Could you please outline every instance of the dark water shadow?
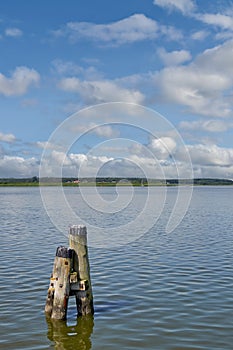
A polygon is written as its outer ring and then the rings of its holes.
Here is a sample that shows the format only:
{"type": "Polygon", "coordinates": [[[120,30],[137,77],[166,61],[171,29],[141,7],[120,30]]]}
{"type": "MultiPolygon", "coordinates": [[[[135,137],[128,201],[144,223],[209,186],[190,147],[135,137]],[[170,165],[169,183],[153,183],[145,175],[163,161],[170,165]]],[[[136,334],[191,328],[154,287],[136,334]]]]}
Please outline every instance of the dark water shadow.
{"type": "Polygon", "coordinates": [[[74,325],[68,325],[67,321],[62,321],[52,320],[49,318],[47,318],[48,331],[47,336],[50,341],[54,343],[54,348],[57,350],[71,350],[75,349],[84,350],[90,350],[92,346],[91,337],[93,332],[94,324],[94,317],[91,315],[86,316],[78,317],[74,325]]]}
{"type": "Polygon", "coordinates": [[[125,309],[127,309],[132,305],[128,302],[123,301],[119,302],[109,301],[105,301],[105,303],[96,303],[95,306],[95,317],[103,316],[103,315],[114,312],[121,312],[125,309]]]}

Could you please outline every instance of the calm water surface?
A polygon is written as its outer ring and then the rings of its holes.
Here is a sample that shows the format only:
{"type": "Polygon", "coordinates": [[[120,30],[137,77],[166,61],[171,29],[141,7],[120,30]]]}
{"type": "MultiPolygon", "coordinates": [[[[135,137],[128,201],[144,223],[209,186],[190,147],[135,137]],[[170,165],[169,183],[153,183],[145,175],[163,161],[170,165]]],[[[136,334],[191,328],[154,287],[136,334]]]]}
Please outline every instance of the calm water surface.
{"type": "MultiPolygon", "coordinates": [[[[195,187],[190,207],[181,224],[170,234],[165,234],[165,227],[172,204],[176,196],[176,188],[168,188],[165,209],[156,225],[146,234],[130,244],[114,249],[101,249],[90,247],[89,252],[95,307],[95,317],[79,318],[77,321],[74,301],[71,297],[67,322],[50,322],[45,319],[44,308],[56,247],[62,244],[67,245],[68,238],[57,231],[45,212],[38,188],[0,188],[1,261],[0,266],[0,349],[54,349],[61,350],[66,349],[95,350],[105,349],[114,350],[123,349],[196,350],[201,349],[216,350],[233,350],[233,187],[195,187]]],[[[65,188],[66,194],[73,202],[77,202],[77,208],[86,217],[96,221],[105,219],[104,231],[112,225],[119,225],[119,215],[107,215],[106,219],[96,212],[95,217],[81,200],[78,191],[71,188],[65,188]]],[[[146,195],[146,188],[135,188],[136,203],[140,203],[146,195]]],[[[106,198],[113,196],[113,188],[102,188],[103,193],[106,198]]],[[[154,188],[155,198],[159,198],[161,189],[154,188]]],[[[132,217],[138,211],[137,204],[134,211],[131,207],[132,217]]]]}

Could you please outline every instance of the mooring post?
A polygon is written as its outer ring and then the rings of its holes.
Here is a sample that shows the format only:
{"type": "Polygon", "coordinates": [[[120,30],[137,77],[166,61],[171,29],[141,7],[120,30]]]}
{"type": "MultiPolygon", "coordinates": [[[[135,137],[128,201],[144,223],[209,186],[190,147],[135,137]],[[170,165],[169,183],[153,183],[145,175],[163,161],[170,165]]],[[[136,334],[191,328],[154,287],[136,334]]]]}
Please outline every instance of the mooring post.
{"type": "Polygon", "coordinates": [[[45,308],[45,314],[53,319],[62,320],[66,319],[67,312],[68,302],[70,291],[70,274],[72,259],[72,250],[62,246],[57,248],[56,255],[54,261],[54,265],[52,274],[50,280],[50,284],[49,288],[45,308]]]}
{"type": "Polygon", "coordinates": [[[73,258],[73,278],[71,272],[71,283],[73,279],[73,281],[70,285],[70,293],[75,295],[78,315],[83,315],[94,314],[93,300],[92,287],[91,285],[90,270],[88,255],[87,238],[87,231],[85,226],[79,225],[74,225],[69,227],[69,242],[70,248],[74,251],[73,258]]]}
{"type": "Polygon", "coordinates": [[[85,226],[78,225],[74,225],[69,228],[69,241],[70,247],[69,249],[63,246],[58,247],[54,261],[53,271],[51,276],[45,308],[46,317],[56,320],[66,320],[69,296],[74,295],[76,298],[77,311],[79,316],[86,315],[93,315],[94,313],[92,288],[91,284],[89,260],[88,259],[87,236],[87,231],[85,226]]]}

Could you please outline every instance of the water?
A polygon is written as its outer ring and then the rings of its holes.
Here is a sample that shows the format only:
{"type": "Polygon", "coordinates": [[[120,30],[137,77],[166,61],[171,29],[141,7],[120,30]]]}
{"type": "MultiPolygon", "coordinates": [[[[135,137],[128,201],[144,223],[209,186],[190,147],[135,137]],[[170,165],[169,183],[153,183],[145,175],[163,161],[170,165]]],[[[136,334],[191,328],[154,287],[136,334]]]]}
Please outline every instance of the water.
{"type": "MultiPolygon", "coordinates": [[[[58,232],[48,217],[42,205],[39,188],[0,188],[1,227],[0,294],[0,349],[16,350],[21,349],[69,349],[94,350],[107,349],[111,350],[124,349],[195,350],[202,349],[215,350],[232,349],[233,339],[233,248],[232,240],[233,230],[233,203],[232,199],[233,187],[195,187],[189,211],[180,225],[170,234],[165,234],[165,225],[176,194],[176,188],[168,188],[165,209],[157,223],[149,232],[131,243],[117,248],[89,248],[89,254],[95,306],[95,317],[76,318],[74,299],[70,298],[67,322],[47,322],[44,315],[44,308],[56,247],[61,244],[68,245],[67,237],[58,232]]],[[[73,201],[77,201],[81,214],[88,218],[88,208],[80,200],[78,191],[71,188],[65,188],[66,194],[73,201]]],[[[118,215],[107,215],[103,230],[111,226],[118,225],[120,216],[124,221],[123,212],[118,215]]],[[[146,188],[136,188],[136,197],[140,203],[147,193],[146,188]]],[[[112,196],[113,188],[102,188],[105,197],[112,196]]],[[[159,198],[161,189],[154,188],[155,198],[159,198]]],[[[98,224],[98,212],[94,218],[92,211],[91,218],[98,224]]],[[[133,217],[136,213],[131,209],[133,217]]]]}

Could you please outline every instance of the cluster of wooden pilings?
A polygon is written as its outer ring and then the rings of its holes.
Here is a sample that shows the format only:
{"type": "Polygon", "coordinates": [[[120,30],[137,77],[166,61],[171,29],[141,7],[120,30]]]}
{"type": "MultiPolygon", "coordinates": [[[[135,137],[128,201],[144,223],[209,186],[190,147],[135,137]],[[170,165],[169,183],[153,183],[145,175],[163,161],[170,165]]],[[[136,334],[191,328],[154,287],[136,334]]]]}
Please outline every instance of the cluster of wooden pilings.
{"type": "Polygon", "coordinates": [[[78,316],[94,314],[93,298],[90,274],[90,269],[88,256],[87,239],[87,231],[85,226],[78,225],[74,225],[69,228],[69,249],[63,246],[57,247],[55,259],[46,301],[45,310],[46,316],[52,319],[65,320],[67,316],[68,301],[70,296],[75,296],[78,316]]]}

